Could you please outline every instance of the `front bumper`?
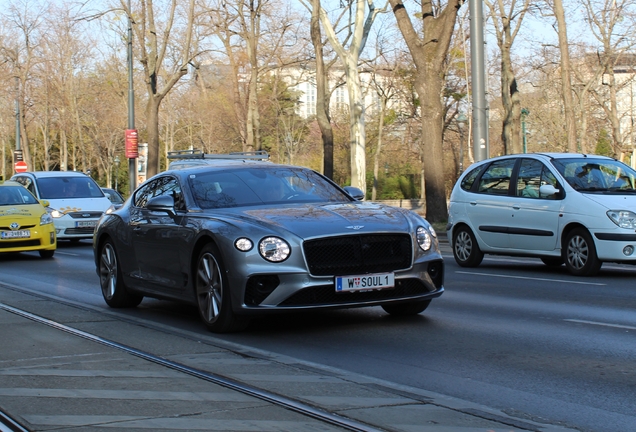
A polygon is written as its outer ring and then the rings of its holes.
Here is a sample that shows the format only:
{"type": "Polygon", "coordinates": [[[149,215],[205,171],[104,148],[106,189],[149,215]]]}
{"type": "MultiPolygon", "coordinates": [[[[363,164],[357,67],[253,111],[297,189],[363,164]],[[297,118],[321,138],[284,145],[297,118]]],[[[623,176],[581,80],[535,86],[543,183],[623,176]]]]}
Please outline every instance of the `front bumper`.
{"type": "Polygon", "coordinates": [[[58,239],[92,239],[96,225],[99,218],[94,218],[74,219],[67,215],[60,218],[54,218],[54,223],[57,236],[58,239]]]}

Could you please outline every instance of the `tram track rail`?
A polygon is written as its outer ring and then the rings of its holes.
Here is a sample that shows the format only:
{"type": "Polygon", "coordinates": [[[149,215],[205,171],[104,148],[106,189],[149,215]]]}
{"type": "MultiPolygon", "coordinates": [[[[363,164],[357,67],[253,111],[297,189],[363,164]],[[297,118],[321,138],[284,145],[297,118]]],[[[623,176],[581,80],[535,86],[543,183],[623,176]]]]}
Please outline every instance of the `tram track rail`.
{"type": "MultiPolygon", "coordinates": [[[[383,430],[341,416],[310,405],[303,402],[255,387],[248,384],[189,366],[94,334],[75,328],[16,307],[5,304],[0,302],[0,310],[7,312],[66,333],[125,353],[174,371],[223,387],[297,413],[302,415],[349,431],[362,432],[379,432],[383,430]]],[[[0,411],[0,432],[6,432],[1,427],[5,424],[6,431],[15,432],[28,431],[7,414],[0,411]]]]}

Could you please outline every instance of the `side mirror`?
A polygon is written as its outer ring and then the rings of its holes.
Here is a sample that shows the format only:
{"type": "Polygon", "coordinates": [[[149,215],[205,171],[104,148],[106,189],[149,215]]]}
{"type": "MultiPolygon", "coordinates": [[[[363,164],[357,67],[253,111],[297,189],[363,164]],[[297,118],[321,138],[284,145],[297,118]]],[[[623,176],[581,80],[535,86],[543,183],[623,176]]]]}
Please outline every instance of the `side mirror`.
{"type": "Polygon", "coordinates": [[[43,207],[48,207],[50,206],[50,202],[47,200],[40,200],[40,204],[41,203],[43,207]]]}
{"type": "Polygon", "coordinates": [[[365,196],[364,192],[360,189],[356,187],[350,186],[345,186],[344,189],[351,197],[358,201],[360,201],[364,200],[365,196]]]}
{"type": "Polygon", "coordinates": [[[543,196],[547,196],[545,197],[552,196],[557,194],[561,191],[560,190],[555,188],[554,186],[550,184],[545,184],[547,185],[541,185],[539,189],[540,195],[543,196]]]}
{"type": "Polygon", "coordinates": [[[164,212],[168,213],[169,216],[173,217],[176,215],[174,207],[174,197],[167,195],[161,195],[150,199],[147,204],[147,208],[152,211],[164,212]]]}

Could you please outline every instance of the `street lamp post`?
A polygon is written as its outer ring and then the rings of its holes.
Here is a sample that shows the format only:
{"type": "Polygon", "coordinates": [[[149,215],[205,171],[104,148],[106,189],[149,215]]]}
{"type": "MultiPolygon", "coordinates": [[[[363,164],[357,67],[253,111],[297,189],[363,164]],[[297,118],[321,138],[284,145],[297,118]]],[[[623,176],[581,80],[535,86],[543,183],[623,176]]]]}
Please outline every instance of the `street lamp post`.
{"type": "Polygon", "coordinates": [[[466,115],[462,113],[460,113],[457,118],[457,122],[460,135],[460,144],[459,167],[459,175],[463,174],[463,166],[464,158],[463,154],[464,140],[464,130],[467,123],[468,119],[466,115]]]}
{"type": "Polygon", "coordinates": [[[527,153],[527,141],[526,122],[526,118],[529,113],[530,113],[528,109],[526,108],[522,108],[521,113],[522,130],[523,146],[523,154],[527,153]]]}
{"type": "Polygon", "coordinates": [[[120,160],[118,156],[115,156],[114,160],[115,166],[115,189],[117,192],[118,188],[118,176],[120,160]]]}

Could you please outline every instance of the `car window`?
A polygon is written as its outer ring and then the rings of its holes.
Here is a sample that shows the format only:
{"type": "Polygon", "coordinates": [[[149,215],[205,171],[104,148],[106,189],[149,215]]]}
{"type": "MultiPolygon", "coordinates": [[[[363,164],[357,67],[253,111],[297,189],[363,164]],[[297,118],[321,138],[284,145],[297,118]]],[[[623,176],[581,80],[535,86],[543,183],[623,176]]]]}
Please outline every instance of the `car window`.
{"type": "Polygon", "coordinates": [[[482,193],[497,195],[507,195],[509,190],[512,170],[516,162],[516,159],[506,159],[504,160],[496,161],[489,165],[480,178],[478,191],[482,193]]]}
{"type": "Polygon", "coordinates": [[[95,198],[104,197],[102,190],[92,178],[87,176],[62,176],[58,177],[46,177],[37,179],[38,187],[41,199],[67,199],[90,198],[95,198]]]}
{"type": "Polygon", "coordinates": [[[248,169],[216,171],[191,174],[189,178],[190,187],[197,203],[201,208],[222,208],[284,202],[348,202],[352,200],[339,189],[314,171],[307,169],[271,166],[248,169]]]}
{"type": "Polygon", "coordinates": [[[484,166],[481,166],[474,168],[467,173],[464,177],[461,182],[460,187],[465,190],[471,190],[476,179],[481,172],[483,170],[484,166]]]}
{"type": "Polygon", "coordinates": [[[167,195],[172,196],[174,200],[176,210],[185,210],[185,204],[179,183],[176,178],[169,176],[162,176],[144,185],[135,193],[134,204],[137,207],[145,208],[150,199],[158,196],[167,195]]]}
{"type": "Polygon", "coordinates": [[[548,195],[540,193],[540,186],[545,185],[551,185],[558,189],[558,184],[556,178],[542,162],[531,159],[522,159],[517,176],[517,182],[516,195],[520,197],[531,198],[556,199],[560,196],[557,194],[548,195]]]}
{"type": "Polygon", "coordinates": [[[633,193],[636,189],[636,172],[624,163],[611,159],[605,159],[588,157],[588,158],[559,159],[552,162],[556,168],[573,188],[579,191],[586,192],[610,191],[619,193],[624,192],[628,192],[633,193]]]}
{"type": "Polygon", "coordinates": [[[31,178],[26,176],[17,176],[11,179],[21,184],[26,188],[35,196],[37,196],[37,193],[35,189],[35,186],[31,178]]]}
{"type": "Polygon", "coordinates": [[[11,205],[37,204],[38,202],[33,195],[21,186],[2,186],[0,189],[0,206],[11,205]]]}

